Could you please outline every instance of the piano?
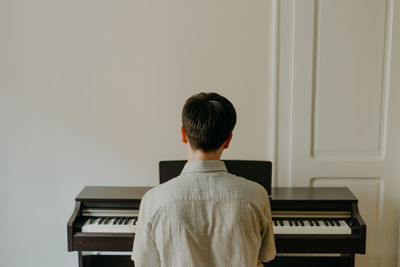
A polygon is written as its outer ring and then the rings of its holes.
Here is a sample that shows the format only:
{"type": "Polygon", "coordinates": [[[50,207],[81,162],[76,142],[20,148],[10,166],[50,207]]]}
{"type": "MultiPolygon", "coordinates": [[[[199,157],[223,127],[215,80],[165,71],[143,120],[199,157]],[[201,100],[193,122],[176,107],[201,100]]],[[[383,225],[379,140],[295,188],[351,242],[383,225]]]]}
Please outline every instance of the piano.
{"type": "MultiPolygon", "coordinates": [[[[354,254],[365,254],[366,240],[366,225],[361,216],[358,209],[358,200],[348,188],[272,188],[270,198],[277,257],[267,266],[296,266],[319,267],[340,266],[347,267],[354,266],[354,254]]],[[[135,232],[135,226],[141,199],[145,193],[150,187],[85,187],[76,198],[76,207],[67,225],[68,241],[68,251],[78,251],[79,267],[98,266],[114,266],[119,267],[134,266],[130,258],[135,232]]]]}

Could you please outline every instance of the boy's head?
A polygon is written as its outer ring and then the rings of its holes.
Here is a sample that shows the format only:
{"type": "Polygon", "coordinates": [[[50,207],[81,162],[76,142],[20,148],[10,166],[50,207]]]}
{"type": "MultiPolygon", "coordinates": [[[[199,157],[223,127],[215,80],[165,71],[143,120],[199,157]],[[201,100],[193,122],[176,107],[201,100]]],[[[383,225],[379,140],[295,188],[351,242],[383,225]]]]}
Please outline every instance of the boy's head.
{"type": "Polygon", "coordinates": [[[231,135],[236,122],[236,115],[235,108],[229,100],[216,93],[199,93],[189,98],[184,105],[182,113],[182,123],[187,138],[193,150],[200,150],[206,153],[216,150],[222,146],[231,135]]]}

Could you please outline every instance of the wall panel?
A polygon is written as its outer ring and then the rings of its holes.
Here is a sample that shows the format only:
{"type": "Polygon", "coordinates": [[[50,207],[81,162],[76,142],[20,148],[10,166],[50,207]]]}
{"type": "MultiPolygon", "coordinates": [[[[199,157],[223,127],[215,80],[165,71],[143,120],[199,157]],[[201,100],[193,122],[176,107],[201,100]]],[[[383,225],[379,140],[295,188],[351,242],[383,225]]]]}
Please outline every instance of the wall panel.
{"type": "Polygon", "coordinates": [[[313,86],[314,90],[312,155],[317,158],[341,158],[345,157],[354,159],[365,158],[383,158],[383,152],[386,124],[388,83],[385,73],[390,62],[387,58],[390,54],[387,49],[387,21],[386,1],[360,1],[317,1],[315,28],[315,49],[313,86]]]}

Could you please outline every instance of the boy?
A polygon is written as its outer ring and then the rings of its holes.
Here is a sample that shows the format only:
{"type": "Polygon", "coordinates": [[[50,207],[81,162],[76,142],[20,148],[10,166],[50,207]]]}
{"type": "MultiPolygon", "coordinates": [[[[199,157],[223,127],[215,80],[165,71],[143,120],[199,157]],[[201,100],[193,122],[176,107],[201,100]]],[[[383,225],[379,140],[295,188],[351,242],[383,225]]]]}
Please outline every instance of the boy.
{"type": "Polygon", "coordinates": [[[215,93],[200,93],[189,98],[183,107],[181,132],[183,141],[187,148],[188,160],[180,176],[154,188],[146,193],[141,202],[132,255],[136,267],[148,266],[177,267],[222,267],[229,266],[254,267],[275,257],[275,248],[268,194],[262,186],[256,183],[228,173],[224,163],[219,160],[224,149],[228,149],[232,136],[232,132],[236,122],[236,112],[230,101],[215,93]]]}

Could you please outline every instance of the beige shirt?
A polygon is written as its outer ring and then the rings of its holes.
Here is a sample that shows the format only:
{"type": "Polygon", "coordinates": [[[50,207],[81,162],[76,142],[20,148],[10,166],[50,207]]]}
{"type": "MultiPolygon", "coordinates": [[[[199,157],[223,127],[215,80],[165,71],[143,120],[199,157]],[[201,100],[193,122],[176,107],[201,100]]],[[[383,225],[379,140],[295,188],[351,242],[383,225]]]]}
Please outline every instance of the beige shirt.
{"type": "Polygon", "coordinates": [[[143,198],[141,203],[135,237],[132,257],[136,267],[148,266],[175,267],[217,267],[228,266],[253,267],[257,265],[257,261],[267,262],[273,259],[276,253],[275,248],[270,208],[268,195],[266,191],[261,185],[243,178],[228,173],[223,161],[204,161],[188,162],[179,176],[148,191],[143,198]]]}

